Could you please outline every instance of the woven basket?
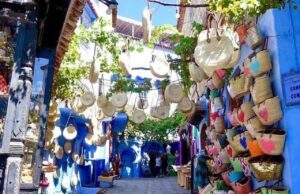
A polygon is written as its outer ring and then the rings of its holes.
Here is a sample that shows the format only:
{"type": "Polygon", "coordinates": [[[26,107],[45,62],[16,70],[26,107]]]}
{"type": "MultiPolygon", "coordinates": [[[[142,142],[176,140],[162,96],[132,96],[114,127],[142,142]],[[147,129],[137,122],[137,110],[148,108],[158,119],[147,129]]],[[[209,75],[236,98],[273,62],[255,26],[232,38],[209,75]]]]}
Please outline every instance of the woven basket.
{"type": "Polygon", "coordinates": [[[226,129],[225,123],[224,116],[220,116],[218,117],[217,117],[214,123],[214,125],[216,133],[224,133],[225,131],[225,127],[226,129]]]}
{"type": "Polygon", "coordinates": [[[269,156],[263,155],[265,156],[261,156],[253,158],[252,157],[249,161],[249,164],[258,182],[265,181],[277,180],[281,178],[283,167],[284,159],[281,155],[279,156],[269,156]]]}
{"type": "Polygon", "coordinates": [[[229,85],[227,87],[229,93],[232,99],[239,98],[249,93],[252,82],[251,78],[247,77],[243,74],[238,77],[234,78],[230,80],[229,81],[229,85]]]}
{"type": "Polygon", "coordinates": [[[228,145],[225,149],[227,154],[229,158],[234,158],[237,154],[234,149],[233,149],[231,145],[228,145]]]}
{"type": "Polygon", "coordinates": [[[249,176],[247,177],[251,176],[251,169],[248,162],[251,157],[250,158],[250,153],[248,152],[246,152],[242,154],[238,156],[237,155],[238,162],[239,160],[240,165],[242,168],[242,170],[245,176],[249,176]]]}
{"type": "Polygon", "coordinates": [[[183,89],[181,85],[177,84],[171,84],[167,86],[165,90],[165,97],[168,102],[174,103],[178,103],[183,99],[184,95],[183,89]]]}
{"type": "Polygon", "coordinates": [[[286,132],[282,130],[274,129],[270,130],[266,130],[262,132],[258,132],[256,136],[258,143],[259,146],[264,153],[270,155],[278,155],[282,154],[285,142],[286,136],[286,132]]]}
{"type": "Polygon", "coordinates": [[[250,90],[252,98],[255,104],[257,104],[261,103],[267,99],[272,98],[273,96],[273,94],[270,83],[270,79],[269,76],[261,76],[263,77],[259,77],[255,78],[255,82],[254,82],[253,86],[250,87],[250,90]]]}
{"type": "Polygon", "coordinates": [[[194,63],[190,63],[189,66],[189,70],[191,78],[196,82],[200,82],[205,79],[207,78],[207,76],[203,70],[197,65],[194,63]]]}
{"type": "Polygon", "coordinates": [[[116,92],[118,93],[113,93],[111,99],[111,101],[114,107],[115,106],[117,108],[122,108],[126,105],[128,100],[127,95],[125,92],[116,92]]]}
{"type": "Polygon", "coordinates": [[[180,112],[186,112],[190,111],[193,107],[193,102],[187,97],[185,97],[178,103],[177,108],[180,112]]]}
{"type": "Polygon", "coordinates": [[[243,172],[243,170],[239,160],[237,159],[239,158],[230,158],[231,165],[233,168],[234,172],[243,172]]]}
{"type": "Polygon", "coordinates": [[[257,140],[248,140],[247,143],[248,148],[251,155],[251,157],[255,157],[264,155],[264,153],[261,149],[259,145],[257,140]]]}
{"type": "Polygon", "coordinates": [[[226,131],[226,133],[227,139],[231,139],[232,138],[236,135],[238,134],[238,132],[236,127],[232,127],[234,128],[224,130],[226,131]]]}
{"type": "Polygon", "coordinates": [[[254,117],[245,122],[245,126],[248,131],[253,138],[255,138],[256,137],[256,133],[260,131],[263,131],[265,128],[266,127],[262,124],[257,116],[254,117]]]}
{"type": "Polygon", "coordinates": [[[235,151],[237,154],[247,151],[247,141],[251,139],[251,137],[249,133],[249,132],[245,131],[247,132],[245,132],[241,134],[239,134],[235,136],[231,139],[229,139],[229,142],[231,146],[235,151]]]}
{"type": "Polygon", "coordinates": [[[260,33],[257,28],[256,26],[253,26],[247,29],[247,31],[246,42],[250,48],[255,49],[262,45],[263,44],[263,40],[260,33]]]}
{"type": "Polygon", "coordinates": [[[239,181],[235,183],[231,183],[231,186],[234,192],[238,194],[249,194],[251,191],[251,181],[250,177],[245,177],[239,180],[239,181]]]}
{"type": "Polygon", "coordinates": [[[268,99],[262,103],[253,107],[253,109],[261,122],[265,125],[271,125],[277,122],[282,118],[283,114],[281,109],[280,102],[279,98],[276,95],[276,97],[268,99]]]}
{"type": "Polygon", "coordinates": [[[213,83],[216,88],[223,88],[224,84],[224,82],[219,76],[216,72],[214,72],[211,79],[212,79],[213,83]]]}
{"type": "Polygon", "coordinates": [[[255,116],[255,112],[253,110],[253,106],[254,106],[253,102],[250,101],[248,102],[243,103],[239,109],[237,110],[237,114],[234,116],[236,116],[236,120],[242,125],[251,118],[255,116]]]}
{"type": "Polygon", "coordinates": [[[246,75],[256,77],[268,72],[272,69],[272,65],[269,52],[268,50],[263,50],[247,58],[244,63],[244,72],[246,75]]]}

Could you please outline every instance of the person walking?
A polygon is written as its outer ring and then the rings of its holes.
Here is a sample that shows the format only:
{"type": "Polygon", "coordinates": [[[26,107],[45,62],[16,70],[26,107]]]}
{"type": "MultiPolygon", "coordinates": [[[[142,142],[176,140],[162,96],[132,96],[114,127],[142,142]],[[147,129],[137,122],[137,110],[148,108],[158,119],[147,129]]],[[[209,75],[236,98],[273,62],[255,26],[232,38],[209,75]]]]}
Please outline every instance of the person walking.
{"type": "Polygon", "coordinates": [[[156,165],[155,163],[156,167],[156,177],[160,177],[161,175],[161,158],[159,154],[157,154],[155,161],[156,165]]]}
{"type": "Polygon", "coordinates": [[[163,176],[167,176],[168,161],[168,157],[166,152],[165,152],[162,157],[161,159],[162,173],[163,176]]]}

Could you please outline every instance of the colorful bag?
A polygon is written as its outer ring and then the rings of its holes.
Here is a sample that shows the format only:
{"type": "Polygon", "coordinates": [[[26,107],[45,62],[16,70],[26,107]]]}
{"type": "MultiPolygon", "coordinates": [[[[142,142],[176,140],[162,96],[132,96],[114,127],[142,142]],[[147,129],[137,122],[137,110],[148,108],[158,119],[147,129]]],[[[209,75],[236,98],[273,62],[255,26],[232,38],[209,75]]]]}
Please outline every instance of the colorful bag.
{"type": "Polygon", "coordinates": [[[224,134],[218,134],[217,137],[218,142],[221,148],[224,149],[229,143],[227,139],[227,136],[224,134]]]}
{"type": "Polygon", "coordinates": [[[257,141],[258,140],[248,140],[247,143],[248,148],[250,153],[252,157],[255,157],[264,155],[264,153],[261,149],[257,141]]]}
{"type": "Polygon", "coordinates": [[[235,116],[237,113],[237,109],[236,108],[231,111],[227,113],[227,116],[232,126],[238,126],[239,124],[237,120],[236,121],[236,116],[235,116]]]}
{"type": "Polygon", "coordinates": [[[233,148],[229,145],[225,148],[227,154],[229,158],[234,158],[237,154],[233,148]]]}
{"type": "Polygon", "coordinates": [[[263,50],[259,52],[249,56],[245,61],[244,64],[244,72],[246,75],[256,77],[268,72],[272,69],[272,65],[269,51],[267,50],[263,50]]]}
{"type": "Polygon", "coordinates": [[[252,98],[255,104],[259,104],[268,99],[273,97],[273,94],[272,89],[270,84],[270,80],[269,76],[261,76],[263,77],[259,77],[255,78],[254,84],[250,87],[250,90],[252,98]]]}
{"type": "Polygon", "coordinates": [[[239,160],[237,159],[239,158],[230,158],[231,164],[235,172],[243,172],[243,170],[239,160]]]}
{"type": "Polygon", "coordinates": [[[230,129],[225,129],[226,134],[227,138],[227,139],[231,139],[236,135],[238,134],[238,131],[236,127],[234,127],[230,129]]]}
{"type": "Polygon", "coordinates": [[[251,181],[250,177],[245,177],[239,180],[239,181],[235,183],[231,183],[231,186],[235,193],[238,194],[249,194],[251,191],[251,181]]]}
{"type": "Polygon", "coordinates": [[[262,132],[257,133],[256,137],[258,142],[258,144],[261,149],[265,154],[272,155],[278,155],[282,154],[285,142],[286,136],[286,132],[282,130],[277,129],[273,129],[271,130],[266,130],[262,132]]]}
{"type": "Polygon", "coordinates": [[[257,132],[264,131],[265,127],[260,121],[258,117],[256,116],[252,118],[247,121],[246,120],[245,126],[248,131],[253,138],[255,138],[257,133],[257,132]]]}
{"type": "Polygon", "coordinates": [[[260,188],[260,193],[263,194],[289,194],[289,190],[285,188],[277,187],[264,187],[260,188]]]}
{"type": "Polygon", "coordinates": [[[229,81],[229,85],[227,86],[228,92],[230,95],[232,99],[240,98],[248,93],[249,93],[252,82],[251,78],[247,77],[247,76],[243,74],[238,77],[234,78],[230,80],[229,81]]]}
{"type": "Polygon", "coordinates": [[[243,153],[237,156],[237,160],[239,161],[240,165],[245,176],[251,176],[251,169],[248,163],[248,162],[250,158],[250,153],[248,152],[244,152],[246,153],[243,153]]]}
{"type": "Polygon", "coordinates": [[[281,109],[280,102],[279,98],[276,95],[276,97],[268,99],[262,103],[253,107],[253,109],[256,114],[261,122],[265,125],[271,125],[277,122],[281,119],[283,114],[281,109]]]}
{"type": "Polygon", "coordinates": [[[262,45],[263,43],[263,39],[257,27],[258,26],[253,26],[247,29],[246,42],[250,48],[255,49],[262,45]]]}
{"type": "Polygon", "coordinates": [[[237,114],[234,116],[236,116],[236,120],[242,125],[247,121],[254,116],[255,116],[255,113],[252,108],[253,108],[254,105],[253,102],[250,101],[248,102],[243,103],[239,109],[237,110],[237,114]]]}
{"type": "Polygon", "coordinates": [[[244,152],[248,150],[247,144],[247,140],[250,140],[251,138],[250,134],[248,133],[250,132],[245,131],[244,133],[240,134],[239,134],[235,136],[231,139],[229,139],[229,142],[231,146],[235,151],[238,154],[244,152]]]}
{"type": "Polygon", "coordinates": [[[280,155],[281,156],[271,156],[263,155],[265,156],[261,156],[253,158],[252,158],[248,161],[251,168],[258,182],[265,181],[277,180],[281,178],[283,167],[284,158],[280,155]]]}

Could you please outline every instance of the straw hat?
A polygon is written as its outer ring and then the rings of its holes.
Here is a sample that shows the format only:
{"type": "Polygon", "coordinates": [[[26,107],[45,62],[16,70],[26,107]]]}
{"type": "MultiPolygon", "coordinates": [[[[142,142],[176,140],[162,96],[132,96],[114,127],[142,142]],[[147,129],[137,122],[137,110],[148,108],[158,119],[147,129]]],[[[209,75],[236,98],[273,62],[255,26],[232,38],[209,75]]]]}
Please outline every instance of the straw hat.
{"type": "Polygon", "coordinates": [[[64,145],[64,149],[65,153],[70,154],[72,151],[72,145],[70,141],[66,141],[64,145]]]}
{"type": "Polygon", "coordinates": [[[183,89],[181,85],[179,84],[170,84],[166,87],[165,92],[165,97],[167,101],[174,103],[178,103],[183,99],[184,95],[183,89]]]}
{"type": "Polygon", "coordinates": [[[137,107],[140,109],[147,109],[149,105],[148,102],[148,100],[144,99],[139,99],[137,103],[137,107]]]}
{"type": "Polygon", "coordinates": [[[62,132],[60,128],[61,127],[55,126],[53,130],[52,131],[53,137],[54,139],[60,137],[62,134],[62,132]]]}
{"type": "Polygon", "coordinates": [[[89,107],[93,105],[96,99],[95,98],[94,94],[91,92],[85,92],[81,98],[80,99],[82,104],[85,106],[89,107]]]}
{"type": "Polygon", "coordinates": [[[190,111],[193,107],[193,103],[188,97],[184,97],[181,101],[181,102],[178,103],[177,108],[178,110],[182,112],[186,112],[190,111]]]}
{"type": "Polygon", "coordinates": [[[72,125],[70,125],[66,127],[65,128],[63,131],[63,135],[66,140],[71,140],[75,139],[77,135],[77,131],[75,127],[72,125]]]}
{"type": "Polygon", "coordinates": [[[107,102],[107,100],[106,96],[102,95],[98,96],[97,102],[97,106],[100,108],[104,107],[107,102]]]}
{"type": "Polygon", "coordinates": [[[189,69],[190,75],[193,80],[197,82],[201,82],[202,80],[207,78],[207,76],[203,70],[198,66],[194,63],[189,63],[189,69]]]}
{"type": "Polygon", "coordinates": [[[156,56],[156,57],[155,61],[150,63],[150,68],[151,72],[155,77],[160,78],[165,78],[168,74],[170,70],[170,65],[164,57],[160,56],[156,56]]]}
{"type": "Polygon", "coordinates": [[[108,101],[105,105],[106,106],[102,107],[102,110],[105,115],[110,117],[114,115],[116,110],[117,109],[113,106],[112,102],[108,101]]]}
{"type": "Polygon", "coordinates": [[[130,61],[130,57],[129,59],[128,53],[124,52],[120,55],[119,60],[119,64],[123,72],[123,74],[127,75],[130,74],[131,74],[130,61]]]}
{"type": "Polygon", "coordinates": [[[62,159],[64,154],[64,151],[62,147],[58,146],[57,146],[55,150],[55,155],[57,159],[62,159]]]}
{"type": "Polygon", "coordinates": [[[157,111],[157,107],[151,107],[150,110],[150,115],[154,118],[158,118],[158,116],[157,113],[158,115],[157,111]]]}
{"type": "Polygon", "coordinates": [[[145,115],[144,111],[137,109],[136,108],[133,112],[131,119],[134,123],[139,124],[140,124],[144,122],[146,118],[146,113],[145,115]]]}
{"type": "Polygon", "coordinates": [[[147,8],[146,7],[143,11],[142,23],[143,31],[143,39],[144,43],[148,43],[150,41],[151,37],[151,10],[150,10],[147,8]]]}
{"type": "Polygon", "coordinates": [[[119,93],[114,93],[111,98],[111,101],[113,105],[117,108],[122,108],[126,105],[128,100],[127,96],[125,92],[117,92],[119,93]]]}

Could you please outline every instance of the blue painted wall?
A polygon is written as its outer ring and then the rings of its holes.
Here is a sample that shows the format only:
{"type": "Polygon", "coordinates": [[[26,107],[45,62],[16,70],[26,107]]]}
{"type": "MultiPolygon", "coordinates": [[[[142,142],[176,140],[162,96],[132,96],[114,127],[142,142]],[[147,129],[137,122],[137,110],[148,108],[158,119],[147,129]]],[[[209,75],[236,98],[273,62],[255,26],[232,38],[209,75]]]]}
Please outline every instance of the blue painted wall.
{"type": "MultiPolygon", "coordinates": [[[[299,142],[300,132],[299,124],[300,118],[300,105],[288,107],[284,105],[284,100],[282,80],[282,75],[289,73],[292,71],[300,71],[300,9],[300,0],[295,0],[296,3],[299,9],[295,9],[291,6],[287,5],[285,9],[281,10],[274,9],[269,11],[259,18],[258,23],[259,28],[263,36],[268,38],[268,48],[270,51],[273,64],[273,67],[271,75],[272,79],[272,84],[275,95],[279,96],[282,100],[281,101],[284,117],[280,124],[282,128],[286,130],[287,136],[284,153],[285,162],[283,178],[284,176],[284,184],[291,189],[291,193],[296,194],[300,193],[300,174],[299,176],[300,168],[300,140],[299,142]]],[[[250,48],[246,46],[242,46],[242,53],[240,63],[241,66],[243,60],[252,52],[250,48]]]]}

